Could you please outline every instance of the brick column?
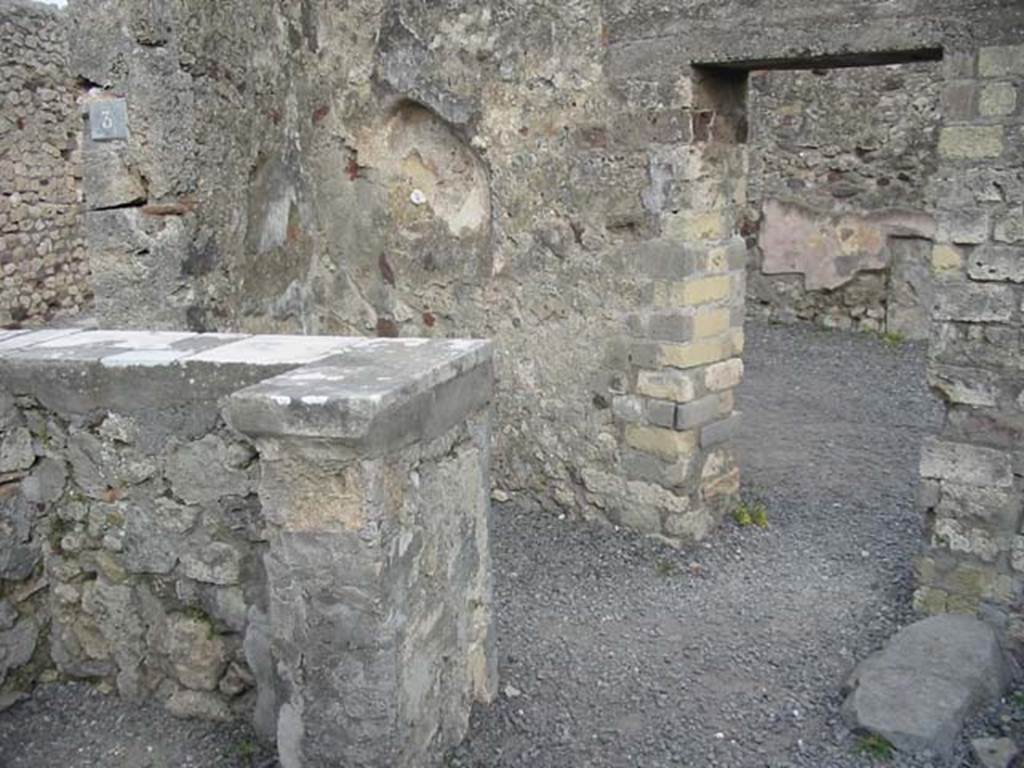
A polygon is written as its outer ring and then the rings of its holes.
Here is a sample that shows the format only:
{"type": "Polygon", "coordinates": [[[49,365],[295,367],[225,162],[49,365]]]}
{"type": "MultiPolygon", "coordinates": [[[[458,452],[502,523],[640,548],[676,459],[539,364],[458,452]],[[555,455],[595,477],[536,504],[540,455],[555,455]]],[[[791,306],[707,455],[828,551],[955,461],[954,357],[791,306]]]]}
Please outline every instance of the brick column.
{"type": "Polygon", "coordinates": [[[936,296],[933,309],[929,370],[930,384],[947,402],[948,412],[942,433],[924,445],[921,467],[920,505],[926,516],[928,544],[918,563],[917,607],[928,612],[973,612],[984,605],[1004,611],[1020,598],[1024,568],[1024,538],[1020,534],[1024,465],[1024,354],[1021,337],[1024,272],[1024,185],[1019,178],[1024,156],[1024,46],[982,48],[979,52],[952,52],[946,56],[945,121],[939,144],[941,167],[934,184],[940,231],[932,256],[936,296]]]}
{"type": "Polygon", "coordinates": [[[661,215],[661,238],[638,247],[633,259],[636,271],[648,281],[647,307],[627,318],[629,338],[630,391],[612,404],[623,425],[622,467],[632,499],[624,524],[661,535],[672,541],[700,539],[736,504],[739,488],[739,471],[729,443],[740,424],[732,393],[742,377],[746,244],[736,233],[738,214],[745,202],[746,157],[744,119],[745,78],[705,75],[696,78],[691,116],[694,143],[683,150],[680,210],[661,215]]]}

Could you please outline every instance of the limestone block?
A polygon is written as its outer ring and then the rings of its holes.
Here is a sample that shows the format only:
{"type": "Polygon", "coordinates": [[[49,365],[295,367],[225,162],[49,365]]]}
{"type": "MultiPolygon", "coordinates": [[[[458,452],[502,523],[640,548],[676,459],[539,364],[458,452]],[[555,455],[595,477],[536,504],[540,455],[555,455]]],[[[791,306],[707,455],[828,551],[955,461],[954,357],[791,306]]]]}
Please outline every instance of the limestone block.
{"type": "Polygon", "coordinates": [[[940,217],[936,237],[943,242],[948,242],[958,245],[974,245],[984,243],[988,240],[990,227],[990,218],[987,212],[975,209],[958,209],[960,210],[943,212],[940,217]]]}
{"type": "Polygon", "coordinates": [[[679,430],[690,430],[701,427],[718,418],[720,409],[720,398],[716,395],[709,395],[691,403],[676,406],[675,417],[675,428],[679,430]]]}
{"type": "Polygon", "coordinates": [[[982,116],[989,117],[1001,117],[1011,115],[1016,111],[1017,103],[1017,88],[1011,83],[996,83],[985,86],[982,90],[979,103],[979,111],[982,116]]]}
{"type": "Polygon", "coordinates": [[[1012,467],[1010,457],[1007,453],[991,448],[943,441],[937,438],[929,438],[924,442],[921,464],[921,475],[926,478],[934,478],[974,486],[994,486],[1000,488],[1010,487],[1013,482],[1012,467]]]}
{"type": "Polygon", "coordinates": [[[693,368],[718,362],[743,350],[737,348],[738,340],[728,337],[719,337],[714,339],[704,340],[688,344],[679,345],[673,344],[661,344],[658,348],[658,362],[662,365],[674,368],[685,369],[693,368]]]}
{"type": "Polygon", "coordinates": [[[947,282],[943,281],[935,286],[935,302],[933,310],[933,319],[983,323],[1010,322],[1015,310],[1016,300],[1012,289],[1008,286],[990,285],[962,282],[947,282]]]}
{"type": "Polygon", "coordinates": [[[182,446],[170,456],[165,467],[165,473],[176,496],[190,504],[208,503],[227,496],[245,496],[252,490],[252,482],[248,473],[230,467],[227,444],[219,436],[210,434],[197,441],[182,446]]]}
{"type": "Polygon", "coordinates": [[[743,359],[735,358],[708,366],[704,372],[704,385],[709,391],[719,392],[736,387],[741,383],[744,371],[743,359]]]}
{"type": "Polygon", "coordinates": [[[697,448],[697,432],[684,432],[665,428],[628,425],[625,432],[625,440],[626,444],[640,451],[658,456],[667,461],[672,462],[682,457],[690,456],[697,448]]]}
{"type": "Polygon", "coordinates": [[[1002,126],[953,126],[943,128],[940,133],[939,144],[939,155],[952,160],[980,160],[1000,157],[1004,150],[1004,132],[1002,126]]]}
{"type": "Polygon", "coordinates": [[[682,371],[668,369],[661,371],[641,371],[638,376],[637,393],[649,397],[669,400],[679,403],[691,402],[696,397],[696,391],[693,380],[690,375],[682,371]]]}
{"type": "Polygon", "coordinates": [[[999,242],[1004,243],[1024,243],[1024,209],[1018,209],[996,220],[994,235],[994,239],[999,242]]]}
{"type": "Polygon", "coordinates": [[[843,706],[843,716],[850,727],[882,736],[902,752],[917,753],[929,750],[943,758],[950,757],[966,715],[974,708],[998,698],[1005,688],[1008,677],[1006,663],[994,632],[990,626],[970,616],[944,615],[917,622],[898,633],[881,652],[863,662],[853,673],[847,687],[851,691],[843,706]]]}
{"type": "Polygon", "coordinates": [[[992,46],[982,48],[979,54],[978,68],[981,76],[987,78],[993,77],[1024,76],[1024,46],[992,46]]]}
{"type": "Polygon", "coordinates": [[[222,642],[214,632],[209,622],[198,618],[174,615],[167,620],[166,635],[163,641],[165,650],[173,666],[178,681],[187,688],[195,690],[212,691],[216,689],[227,662],[225,650],[222,642]]]}
{"type": "Polygon", "coordinates": [[[1024,247],[988,245],[975,249],[971,254],[967,271],[972,280],[986,282],[990,281],[1024,283],[1024,247]]]}

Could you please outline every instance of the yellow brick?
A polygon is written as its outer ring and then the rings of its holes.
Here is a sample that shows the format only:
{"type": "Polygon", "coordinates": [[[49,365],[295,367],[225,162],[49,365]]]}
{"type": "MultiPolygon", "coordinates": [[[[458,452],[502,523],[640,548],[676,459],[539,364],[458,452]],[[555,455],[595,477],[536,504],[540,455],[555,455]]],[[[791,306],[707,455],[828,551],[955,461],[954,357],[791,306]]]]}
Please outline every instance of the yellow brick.
{"type": "Polygon", "coordinates": [[[625,438],[627,445],[640,451],[658,456],[668,461],[673,461],[682,456],[692,455],[697,449],[698,440],[696,431],[690,431],[682,432],[663,428],[633,425],[626,427],[625,438]]]}
{"type": "Polygon", "coordinates": [[[729,330],[731,323],[731,312],[727,309],[717,309],[709,311],[701,312],[694,317],[694,338],[701,339],[719,335],[729,330]]]}
{"type": "Polygon", "coordinates": [[[932,270],[937,273],[959,270],[962,267],[963,259],[961,252],[957,249],[948,245],[937,245],[933,247],[931,258],[932,270]]]}
{"type": "Polygon", "coordinates": [[[716,362],[732,356],[732,344],[728,337],[720,337],[715,339],[699,341],[687,344],[661,344],[659,351],[659,360],[662,365],[678,368],[691,368],[716,362]]]}
{"type": "Polygon", "coordinates": [[[665,308],[675,308],[687,306],[697,306],[726,299],[730,296],[731,288],[730,278],[726,275],[692,279],[687,281],[670,283],[656,283],[654,287],[654,303],[656,307],[665,308]]]}
{"type": "Polygon", "coordinates": [[[684,211],[678,214],[667,216],[664,228],[665,234],[684,240],[690,241],[723,239],[732,233],[732,218],[721,211],[684,211]]]}
{"type": "Polygon", "coordinates": [[[687,281],[681,285],[681,304],[688,306],[701,305],[729,298],[731,287],[730,277],[726,276],[715,276],[687,281]]]}
{"type": "Polygon", "coordinates": [[[940,133],[939,146],[939,153],[944,157],[955,159],[978,159],[1000,157],[1003,152],[1003,128],[999,126],[953,126],[943,128],[940,133]]]}

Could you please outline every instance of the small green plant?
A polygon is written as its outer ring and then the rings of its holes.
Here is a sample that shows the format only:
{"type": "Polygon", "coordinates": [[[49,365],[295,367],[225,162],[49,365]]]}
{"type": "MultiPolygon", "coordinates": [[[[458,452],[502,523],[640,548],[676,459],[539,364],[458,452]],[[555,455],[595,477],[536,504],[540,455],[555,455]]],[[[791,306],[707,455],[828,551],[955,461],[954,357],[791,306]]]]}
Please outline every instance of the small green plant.
{"type": "Polygon", "coordinates": [[[768,527],[768,520],[767,509],[765,505],[758,501],[749,502],[743,499],[733,513],[733,517],[736,524],[742,527],[756,526],[763,529],[768,527]]]}
{"type": "Polygon", "coordinates": [[[1024,709],[1024,692],[1019,691],[1014,693],[1010,697],[1010,701],[1015,707],[1020,709],[1024,709]]]}
{"type": "Polygon", "coordinates": [[[257,750],[254,742],[249,739],[243,739],[235,746],[235,751],[238,756],[245,765],[251,765],[256,755],[257,750]]]}
{"type": "Polygon", "coordinates": [[[902,333],[895,331],[887,331],[881,335],[882,341],[887,345],[891,347],[899,347],[906,341],[906,337],[902,333]]]}
{"type": "Polygon", "coordinates": [[[855,750],[857,754],[865,756],[875,760],[889,761],[893,756],[894,750],[893,745],[884,738],[874,734],[863,736],[859,739],[855,750]]]}
{"type": "Polygon", "coordinates": [[[675,562],[671,560],[662,558],[658,560],[655,565],[655,569],[658,575],[667,578],[676,575],[678,572],[678,568],[675,562]]]}

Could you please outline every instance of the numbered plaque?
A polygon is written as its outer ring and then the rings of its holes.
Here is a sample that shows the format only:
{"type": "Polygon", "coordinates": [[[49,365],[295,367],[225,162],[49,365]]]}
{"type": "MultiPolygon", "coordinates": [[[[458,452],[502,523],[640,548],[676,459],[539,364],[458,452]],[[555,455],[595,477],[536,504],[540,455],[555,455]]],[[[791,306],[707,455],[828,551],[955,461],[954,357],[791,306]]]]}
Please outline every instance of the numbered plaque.
{"type": "Polygon", "coordinates": [[[127,113],[125,100],[120,98],[92,102],[89,107],[89,118],[91,138],[96,141],[122,140],[127,138],[127,113]]]}

